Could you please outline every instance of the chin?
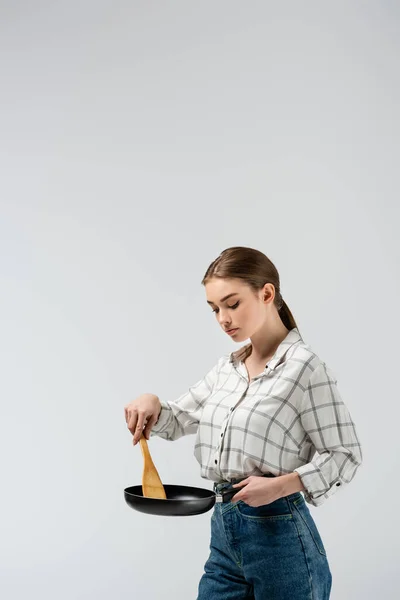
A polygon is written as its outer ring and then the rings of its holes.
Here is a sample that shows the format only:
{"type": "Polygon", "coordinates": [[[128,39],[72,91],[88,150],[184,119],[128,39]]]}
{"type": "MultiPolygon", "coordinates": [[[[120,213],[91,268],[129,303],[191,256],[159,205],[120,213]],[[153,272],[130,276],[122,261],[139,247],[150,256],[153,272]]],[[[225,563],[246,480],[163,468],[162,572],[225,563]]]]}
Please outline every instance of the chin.
{"type": "Polygon", "coordinates": [[[231,338],[232,340],[233,341],[237,343],[242,341],[247,338],[243,336],[243,334],[242,330],[240,330],[240,334],[236,334],[235,336],[231,338]]]}

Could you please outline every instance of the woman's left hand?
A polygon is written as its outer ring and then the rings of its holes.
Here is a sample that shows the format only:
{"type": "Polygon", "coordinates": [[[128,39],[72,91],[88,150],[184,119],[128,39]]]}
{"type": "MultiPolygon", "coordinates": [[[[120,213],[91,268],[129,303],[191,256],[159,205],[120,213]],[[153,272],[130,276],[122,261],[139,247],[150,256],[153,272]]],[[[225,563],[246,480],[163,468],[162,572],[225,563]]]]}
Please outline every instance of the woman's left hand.
{"type": "Polygon", "coordinates": [[[268,478],[260,476],[250,476],[237,484],[233,484],[232,488],[242,488],[232,497],[231,502],[234,503],[241,500],[250,506],[256,507],[274,502],[276,500],[282,496],[280,483],[276,480],[280,478],[268,478]]]}

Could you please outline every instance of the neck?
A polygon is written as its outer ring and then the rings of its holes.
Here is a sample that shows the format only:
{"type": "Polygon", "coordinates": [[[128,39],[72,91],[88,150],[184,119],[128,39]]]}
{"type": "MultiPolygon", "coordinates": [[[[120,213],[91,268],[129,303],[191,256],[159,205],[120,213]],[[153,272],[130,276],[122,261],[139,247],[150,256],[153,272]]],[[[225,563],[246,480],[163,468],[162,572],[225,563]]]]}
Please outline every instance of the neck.
{"type": "Polygon", "coordinates": [[[254,360],[258,362],[263,362],[269,360],[273,355],[280,344],[285,338],[288,335],[289,331],[279,317],[268,323],[259,331],[250,338],[251,340],[252,350],[251,354],[254,360]]]}

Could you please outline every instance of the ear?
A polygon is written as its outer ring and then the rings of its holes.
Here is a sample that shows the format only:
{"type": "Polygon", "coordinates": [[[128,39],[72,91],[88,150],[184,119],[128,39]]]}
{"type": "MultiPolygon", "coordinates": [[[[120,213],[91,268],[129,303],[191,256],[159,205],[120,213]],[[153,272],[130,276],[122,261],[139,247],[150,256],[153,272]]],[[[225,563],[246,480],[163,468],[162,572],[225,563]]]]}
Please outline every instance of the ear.
{"type": "MultiPolygon", "coordinates": [[[[271,297],[273,292],[274,286],[270,283],[266,283],[263,288],[262,292],[262,296],[263,302],[267,302],[267,303],[271,302],[271,297]]],[[[277,294],[276,287],[275,289],[275,295],[277,294]]]]}

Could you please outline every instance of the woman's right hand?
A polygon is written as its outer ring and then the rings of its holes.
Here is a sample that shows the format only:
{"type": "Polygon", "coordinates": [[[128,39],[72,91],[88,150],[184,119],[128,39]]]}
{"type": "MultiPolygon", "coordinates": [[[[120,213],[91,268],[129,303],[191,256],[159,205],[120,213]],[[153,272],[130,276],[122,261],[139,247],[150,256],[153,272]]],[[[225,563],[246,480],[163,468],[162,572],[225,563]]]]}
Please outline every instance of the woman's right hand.
{"type": "Polygon", "coordinates": [[[137,444],[141,437],[142,433],[148,441],[150,436],[150,432],[153,426],[157,422],[161,409],[161,404],[157,395],[146,393],[141,395],[124,407],[125,413],[125,419],[129,430],[133,435],[133,445],[137,444]],[[143,432],[144,425],[145,427],[143,432]]]}

